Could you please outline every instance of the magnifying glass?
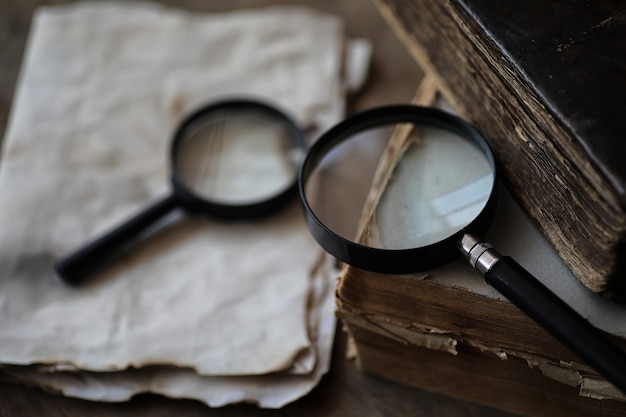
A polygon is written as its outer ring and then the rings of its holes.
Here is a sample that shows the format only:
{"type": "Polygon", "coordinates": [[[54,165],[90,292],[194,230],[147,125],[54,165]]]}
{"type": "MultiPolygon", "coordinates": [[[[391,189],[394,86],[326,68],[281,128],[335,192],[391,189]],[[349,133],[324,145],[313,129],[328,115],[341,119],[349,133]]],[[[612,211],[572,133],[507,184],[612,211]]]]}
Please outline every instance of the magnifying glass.
{"type": "Polygon", "coordinates": [[[305,133],[285,114],[277,109],[259,101],[235,99],[214,103],[200,109],[186,118],[175,132],[170,149],[171,181],[171,192],[116,228],[55,262],[55,270],[64,281],[76,285],[113,256],[124,244],[174,209],[180,207],[190,212],[203,213],[222,219],[256,218],[267,215],[286,203],[297,189],[297,178],[298,168],[306,149],[305,133]]]}
{"type": "Polygon", "coordinates": [[[510,257],[503,256],[478,238],[486,232],[495,213],[496,206],[497,172],[493,153],[484,138],[472,125],[453,115],[438,109],[408,105],[396,105],[371,109],[347,118],[321,136],[308,151],[299,172],[299,190],[309,230],[323,249],[341,261],[361,269],[388,274],[414,273],[438,267],[461,255],[483,274],[486,281],[626,394],[626,355],[604,335],[510,257]],[[343,154],[350,144],[372,130],[395,125],[409,125],[413,132],[412,140],[397,164],[379,200],[377,210],[369,228],[363,231],[359,240],[331,227],[334,210],[325,187],[316,186],[324,172],[345,170],[343,154]]]}

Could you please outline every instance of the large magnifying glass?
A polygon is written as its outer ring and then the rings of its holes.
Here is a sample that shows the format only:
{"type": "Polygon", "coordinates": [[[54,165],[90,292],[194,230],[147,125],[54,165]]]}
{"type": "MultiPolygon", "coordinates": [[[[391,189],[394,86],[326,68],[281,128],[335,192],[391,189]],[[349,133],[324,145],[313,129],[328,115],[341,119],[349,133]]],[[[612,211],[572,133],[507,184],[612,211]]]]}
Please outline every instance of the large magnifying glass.
{"type": "Polygon", "coordinates": [[[57,273],[67,283],[76,284],[87,278],[89,274],[118,252],[121,246],[174,209],[179,207],[191,212],[198,212],[224,219],[256,218],[267,215],[288,201],[297,189],[298,168],[306,149],[305,134],[286,114],[262,102],[247,99],[221,101],[202,108],[187,117],[175,132],[170,148],[171,182],[171,192],[113,230],[78,249],[54,263],[57,273]]]}
{"type": "Polygon", "coordinates": [[[503,256],[477,238],[486,232],[496,208],[497,170],[491,149],[480,133],[470,124],[447,112],[438,109],[408,105],[398,105],[376,108],[351,116],[322,135],[309,150],[300,169],[299,190],[310,232],[324,249],[339,260],[361,269],[388,274],[413,273],[438,267],[462,255],[483,274],[486,281],[563,343],[626,394],[626,355],[605,336],[510,257],[503,256]],[[379,207],[369,229],[363,231],[359,240],[333,227],[333,200],[319,183],[325,171],[355,170],[345,166],[344,150],[369,131],[395,125],[409,125],[413,130],[413,138],[395,167],[378,202],[379,207]]]}

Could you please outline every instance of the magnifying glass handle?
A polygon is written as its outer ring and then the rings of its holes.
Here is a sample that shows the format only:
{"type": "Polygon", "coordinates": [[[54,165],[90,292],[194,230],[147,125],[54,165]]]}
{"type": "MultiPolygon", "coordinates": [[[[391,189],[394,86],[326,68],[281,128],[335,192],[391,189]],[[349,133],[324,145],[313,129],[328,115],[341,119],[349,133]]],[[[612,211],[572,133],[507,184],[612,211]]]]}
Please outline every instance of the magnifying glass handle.
{"type": "Polygon", "coordinates": [[[502,256],[487,244],[479,242],[474,236],[465,235],[461,243],[461,249],[468,259],[471,265],[483,272],[486,282],[492,286],[554,336],[624,393],[626,393],[626,354],[596,328],[510,257],[502,256]]]}
{"type": "Polygon", "coordinates": [[[78,284],[86,279],[90,273],[98,267],[126,242],[131,238],[135,236],[176,207],[177,203],[175,196],[171,195],[152,204],[146,209],[111,231],[60,259],[55,262],[54,268],[63,281],[73,285],[78,284]]]}

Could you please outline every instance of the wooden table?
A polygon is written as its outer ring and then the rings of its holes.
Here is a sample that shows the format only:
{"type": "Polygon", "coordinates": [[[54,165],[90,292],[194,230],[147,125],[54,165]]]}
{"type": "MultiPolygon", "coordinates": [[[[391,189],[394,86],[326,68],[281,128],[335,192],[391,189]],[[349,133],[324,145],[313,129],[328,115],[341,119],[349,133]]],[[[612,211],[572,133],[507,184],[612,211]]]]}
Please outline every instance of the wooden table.
{"type": "MultiPolygon", "coordinates": [[[[200,402],[169,399],[154,395],[141,395],[126,403],[114,404],[98,403],[67,398],[32,388],[0,382],[0,416],[98,416],[150,416],[154,417],[174,415],[195,416],[343,416],[384,416],[388,417],[414,415],[435,416],[507,416],[508,414],[379,379],[360,372],[354,362],[345,358],[346,335],[339,328],[336,338],[331,369],[314,391],[302,399],[279,410],[262,410],[250,405],[238,405],[212,410],[200,402]]],[[[348,112],[386,103],[410,101],[421,74],[421,72],[371,3],[360,0],[287,1],[255,0],[187,0],[163,2],[193,10],[218,11],[262,6],[279,3],[311,5],[323,11],[335,13],[344,17],[349,35],[369,38],[374,44],[374,54],[370,79],[364,91],[348,99],[348,112]]],[[[0,0],[0,131],[5,131],[17,77],[33,12],[38,5],[64,3],[64,1],[48,1],[26,0],[20,1],[0,0]]]]}

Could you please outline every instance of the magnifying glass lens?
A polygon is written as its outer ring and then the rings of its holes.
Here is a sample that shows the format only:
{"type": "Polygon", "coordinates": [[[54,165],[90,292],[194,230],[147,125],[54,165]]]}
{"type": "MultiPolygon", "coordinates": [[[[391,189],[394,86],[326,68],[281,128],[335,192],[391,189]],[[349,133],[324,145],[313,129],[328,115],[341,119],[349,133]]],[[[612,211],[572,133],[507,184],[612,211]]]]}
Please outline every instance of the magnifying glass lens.
{"type": "Polygon", "coordinates": [[[374,220],[371,224],[372,229],[364,237],[367,245],[387,249],[405,249],[430,245],[447,238],[465,227],[476,218],[486,205],[494,185],[494,175],[490,164],[483,151],[473,143],[450,131],[432,127],[413,127],[409,144],[390,178],[379,201],[374,220]]]}
{"type": "Polygon", "coordinates": [[[393,131],[393,125],[374,128],[353,134],[349,139],[336,144],[325,153],[311,172],[306,183],[305,192],[308,203],[318,219],[334,233],[348,240],[353,240],[356,235],[360,217],[368,195],[378,162],[393,131]]]}
{"type": "Polygon", "coordinates": [[[298,165],[303,155],[301,148],[293,138],[293,128],[282,120],[257,110],[242,108],[233,108],[226,110],[214,111],[196,121],[188,127],[177,145],[174,157],[174,172],[184,185],[198,197],[217,203],[231,205],[246,204],[267,199],[290,187],[296,178],[298,165]]]}
{"type": "MultiPolygon", "coordinates": [[[[408,123],[375,127],[355,133],[347,137],[323,156],[310,176],[306,189],[307,199],[318,219],[331,230],[344,238],[372,248],[399,250],[427,246],[448,238],[464,228],[479,215],[487,203],[493,189],[495,178],[492,165],[482,149],[473,142],[448,129],[408,123]],[[357,235],[355,224],[349,229],[344,225],[363,216],[362,209],[373,178],[374,168],[379,162],[385,142],[381,141],[395,131],[410,132],[403,152],[384,185],[380,184],[376,188],[382,191],[382,195],[378,196],[376,207],[364,230],[357,235]]],[[[393,162],[383,160],[382,164],[393,162]]]]}

